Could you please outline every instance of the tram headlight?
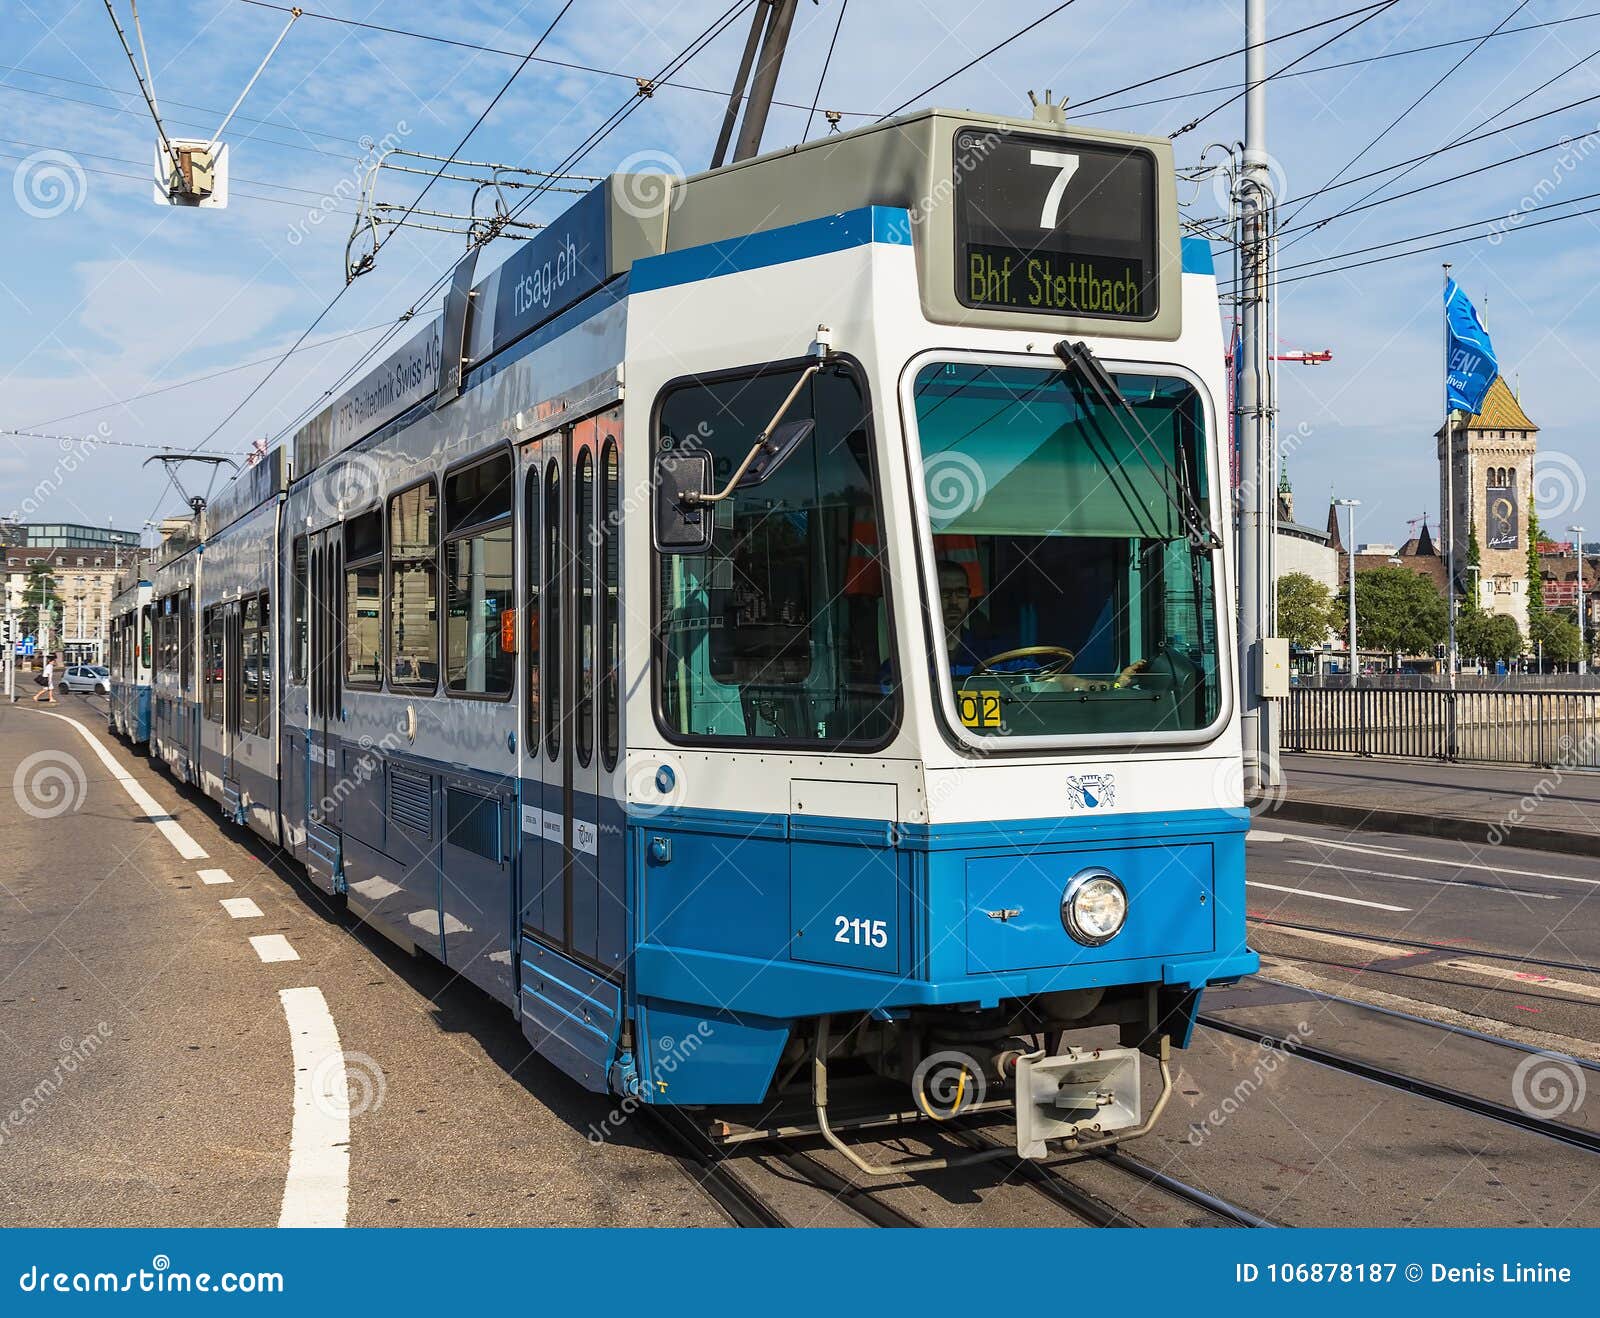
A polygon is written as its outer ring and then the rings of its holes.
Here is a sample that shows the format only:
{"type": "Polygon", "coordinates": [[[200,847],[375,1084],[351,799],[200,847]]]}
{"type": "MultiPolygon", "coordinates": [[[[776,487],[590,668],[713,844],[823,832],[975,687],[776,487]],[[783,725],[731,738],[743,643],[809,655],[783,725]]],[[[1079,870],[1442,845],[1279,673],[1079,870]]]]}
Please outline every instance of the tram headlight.
{"type": "Polygon", "coordinates": [[[1128,898],[1122,883],[1105,868],[1092,867],[1081,871],[1070,880],[1065,890],[1061,905],[1061,919],[1068,933],[1077,941],[1088,946],[1098,946],[1110,940],[1122,929],[1128,913],[1128,898]]]}

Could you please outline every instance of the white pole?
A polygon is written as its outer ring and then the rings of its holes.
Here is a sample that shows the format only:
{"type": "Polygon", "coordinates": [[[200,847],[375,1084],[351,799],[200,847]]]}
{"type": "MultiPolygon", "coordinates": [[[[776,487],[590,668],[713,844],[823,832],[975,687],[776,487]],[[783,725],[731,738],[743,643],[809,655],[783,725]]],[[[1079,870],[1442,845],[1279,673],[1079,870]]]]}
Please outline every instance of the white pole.
{"type": "MultiPolygon", "coordinates": [[[[1444,430],[1446,465],[1446,503],[1447,615],[1448,619],[1447,662],[1449,687],[1453,690],[1457,684],[1458,661],[1456,628],[1457,616],[1457,589],[1455,559],[1456,540],[1454,514],[1454,450],[1448,382],[1449,366],[1449,325],[1447,311],[1443,317],[1444,391],[1444,430]]],[[[1445,287],[1449,285],[1452,263],[1444,262],[1443,267],[1445,287]]]]}
{"type": "Polygon", "coordinates": [[[1584,527],[1579,526],[1568,526],[1568,531],[1576,536],[1577,562],[1578,567],[1577,580],[1577,616],[1579,640],[1578,674],[1585,675],[1588,671],[1588,651],[1586,625],[1586,610],[1584,573],[1585,565],[1583,542],[1584,527]]]}
{"type": "Polygon", "coordinates": [[[1236,192],[1240,215],[1241,264],[1243,273],[1238,410],[1241,472],[1239,518],[1239,658],[1244,780],[1249,791],[1272,785],[1276,762],[1271,740],[1271,707],[1260,695],[1258,657],[1266,619],[1271,615],[1270,538],[1272,523],[1266,512],[1277,493],[1269,485],[1271,458],[1268,449],[1269,228],[1271,188],[1266,149],[1266,0],[1246,0],[1246,70],[1245,149],[1236,192]]]}
{"type": "Polygon", "coordinates": [[[1350,542],[1348,549],[1349,561],[1348,584],[1348,629],[1350,661],[1350,675],[1352,688],[1358,684],[1360,671],[1356,624],[1356,540],[1354,530],[1357,501],[1351,501],[1347,504],[1350,542]]]}

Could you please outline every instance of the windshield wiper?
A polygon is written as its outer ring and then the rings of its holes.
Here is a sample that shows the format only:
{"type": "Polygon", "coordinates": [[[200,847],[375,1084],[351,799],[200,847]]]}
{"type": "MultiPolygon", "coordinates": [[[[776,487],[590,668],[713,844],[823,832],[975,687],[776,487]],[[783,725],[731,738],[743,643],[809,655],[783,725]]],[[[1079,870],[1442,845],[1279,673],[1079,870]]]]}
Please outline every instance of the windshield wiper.
{"type": "Polygon", "coordinates": [[[1214,549],[1221,546],[1220,538],[1208,524],[1206,515],[1194,493],[1186,471],[1175,469],[1162,452],[1159,444],[1138,418],[1138,414],[1084,341],[1070,342],[1063,339],[1053,346],[1068,375],[1079,381],[1110,415],[1146,467],[1162,486],[1184,521],[1186,535],[1192,547],[1214,549]],[[1151,463],[1141,436],[1149,445],[1166,476],[1151,463]]]}

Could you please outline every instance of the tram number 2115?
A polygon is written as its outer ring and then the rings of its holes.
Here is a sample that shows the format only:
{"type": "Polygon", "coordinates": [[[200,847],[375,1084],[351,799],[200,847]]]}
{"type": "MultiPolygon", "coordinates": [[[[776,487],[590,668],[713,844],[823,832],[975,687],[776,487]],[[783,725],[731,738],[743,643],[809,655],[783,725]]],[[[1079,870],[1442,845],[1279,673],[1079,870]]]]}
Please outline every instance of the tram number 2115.
{"type": "Polygon", "coordinates": [[[838,943],[884,949],[888,944],[887,921],[880,919],[873,920],[836,915],[834,919],[836,930],[834,941],[838,943]]]}

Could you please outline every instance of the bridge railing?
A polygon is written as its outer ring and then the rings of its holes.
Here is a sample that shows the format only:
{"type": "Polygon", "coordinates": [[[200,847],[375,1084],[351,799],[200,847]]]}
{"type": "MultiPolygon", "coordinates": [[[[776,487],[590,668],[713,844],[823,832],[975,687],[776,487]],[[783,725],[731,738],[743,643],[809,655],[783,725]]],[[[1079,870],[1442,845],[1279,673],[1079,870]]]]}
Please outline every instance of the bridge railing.
{"type": "Polygon", "coordinates": [[[1600,768],[1600,690],[1461,689],[1377,687],[1296,687],[1283,703],[1283,750],[1417,758],[1529,767],[1600,768]]]}

